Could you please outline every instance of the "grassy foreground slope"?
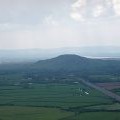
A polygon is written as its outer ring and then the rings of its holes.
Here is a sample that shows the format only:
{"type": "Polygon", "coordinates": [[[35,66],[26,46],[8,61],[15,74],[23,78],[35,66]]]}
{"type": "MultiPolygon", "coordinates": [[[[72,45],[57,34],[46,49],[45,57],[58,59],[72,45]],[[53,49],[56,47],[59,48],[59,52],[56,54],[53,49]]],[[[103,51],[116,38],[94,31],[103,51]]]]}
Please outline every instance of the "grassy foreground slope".
{"type": "Polygon", "coordinates": [[[91,112],[87,113],[83,113],[77,116],[72,117],[63,119],[61,120],[120,120],[120,112],[91,112]]]}
{"type": "Polygon", "coordinates": [[[72,112],[64,111],[57,108],[58,109],[54,108],[50,108],[36,107],[22,107],[14,106],[16,107],[12,106],[13,107],[9,106],[3,106],[1,107],[0,108],[0,120],[120,120],[120,112],[88,112],[80,113],[76,115],[72,112]]]}
{"type": "Polygon", "coordinates": [[[49,108],[35,107],[17,107],[3,106],[5,107],[0,107],[0,120],[58,120],[69,116],[73,114],[74,113],[68,112],[67,112],[57,109],[53,108],[49,108]]]}

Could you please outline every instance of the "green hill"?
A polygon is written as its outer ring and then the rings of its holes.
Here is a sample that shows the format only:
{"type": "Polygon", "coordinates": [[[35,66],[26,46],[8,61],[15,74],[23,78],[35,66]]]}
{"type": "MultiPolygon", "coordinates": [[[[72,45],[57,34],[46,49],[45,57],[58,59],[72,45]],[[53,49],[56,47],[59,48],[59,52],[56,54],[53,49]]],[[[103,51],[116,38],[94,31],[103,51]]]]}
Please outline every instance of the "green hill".
{"type": "Polygon", "coordinates": [[[46,60],[41,60],[37,62],[32,66],[34,69],[38,69],[43,71],[45,70],[50,71],[54,71],[54,72],[58,71],[73,72],[77,72],[84,73],[82,72],[91,73],[96,73],[94,74],[99,73],[120,73],[120,61],[112,60],[107,60],[93,59],[82,57],[77,55],[73,55],[67,54],[69,55],[61,55],[55,58],[50,59],[46,60]]]}

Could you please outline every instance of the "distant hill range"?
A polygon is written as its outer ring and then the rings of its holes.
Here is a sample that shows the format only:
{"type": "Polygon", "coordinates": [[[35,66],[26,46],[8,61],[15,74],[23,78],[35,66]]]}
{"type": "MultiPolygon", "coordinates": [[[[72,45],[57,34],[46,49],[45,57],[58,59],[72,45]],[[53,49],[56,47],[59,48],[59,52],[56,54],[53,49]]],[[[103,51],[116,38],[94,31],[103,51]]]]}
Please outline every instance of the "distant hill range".
{"type": "Polygon", "coordinates": [[[97,46],[95,47],[76,47],[64,48],[48,49],[31,49],[15,50],[0,50],[0,63],[9,63],[18,62],[16,63],[23,62],[35,62],[35,61],[48,59],[64,54],[74,54],[82,56],[84,56],[92,58],[96,58],[111,59],[111,58],[115,60],[120,60],[120,47],[108,46],[97,46]]]}
{"type": "Polygon", "coordinates": [[[13,73],[14,74],[19,74],[30,76],[35,76],[36,80],[38,75],[41,79],[43,77],[41,76],[48,77],[46,76],[51,76],[51,77],[55,75],[56,76],[72,75],[81,76],[101,75],[110,75],[119,76],[120,74],[120,60],[110,60],[96,59],[92,58],[82,57],[78,55],[72,54],[63,54],[65,55],[60,55],[60,56],[44,60],[39,60],[36,62],[31,63],[11,64],[1,64],[0,67],[0,73],[2,74],[6,73],[9,74],[13,73]]]}
{"type": "Polygon", "coordinates": [[[71,54],[67,54],[65,55],[61,55],[57,57],[50,59],[45,60],[41,60],[33,64],[31,69],[36,70],[42,71],[46,71],[61,72],[65,73],[67,72],[83,74],[120,74],[120,61],[112,60],[108,60],[94,59],[83,57],[77,55],[71,54]]]}

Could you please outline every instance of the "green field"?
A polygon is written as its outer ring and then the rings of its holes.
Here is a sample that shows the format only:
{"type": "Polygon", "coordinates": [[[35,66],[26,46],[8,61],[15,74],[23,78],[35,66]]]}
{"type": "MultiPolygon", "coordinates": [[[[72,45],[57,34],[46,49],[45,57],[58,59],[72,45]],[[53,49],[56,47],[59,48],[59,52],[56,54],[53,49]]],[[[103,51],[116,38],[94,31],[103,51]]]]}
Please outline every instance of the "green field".
{"type": "Polygon", "coordinates": [[[57,120],[68,117],[72,115],[74,114],[70,112],[66,112],[55,108],[49,108],[33,107],[14,107],[7,106],[3,107],[0,107],[0,120],[57,120]]]}
{"type": "Polygon", "coordinates": [[[99,105],[86,107],[86,109],[97,110],[101,110],[99,111],[106,110],[110,110],[114,111],[115,110],[120,111],[120,103],[113,103],[115,104],[105,105],[99,105]]]}
{"type": "Polygon", "coordinates": [[[87,112],[89,113],[84,113],[77,115],[79,116],[75,116],[68,118],[62,120],[120,120],[120,112],[87,112]]]}
{"type": "MultiPolygon", "coordinates": [[[[1,86],[0,89],[0,120],[96,120],[96,115],[102,119],[102,115],[104,117],[105,115],[109,117],[108,113],[107,112],[103,114],[99,112],[95,113],[93,111],[97,110],[98,106],[100,111],[102,111],[101,106],[107,107],[107,108],[112,106],[109,105],[113,104],[113,100],[109,98],[101,93],[80,83],[78,84],[32,84],[28,87],[23,86],[19,85],[9,86],[1,86]],[[92,116],[93,118],[88,117],[88,118],[85,117],[91,115],[89,114],[93,114],[92,116]],[[77,111],[77,115],[76,117],[76,113],[77,111]],[[91,113],[88,112],[92,111],[91,112],[91,113]],[[88,110],[90,111],[85,111],[88,110]]],[[[108,120],[118,120],[116,119],[105,119],[108,120]]],[[[118,107],[120,108],[117,104],[114,110],[118,107]]],[[[113,112],[112,114],[118,114],[117,112],[113,112]]]]}
{"type": "Polygon", "coordinates": [[[93,89],[87,87],[81,84],[77,85],[55,84],[35,84],[30,87],[32,88],[23,88],[19,86],[8,86],[0,87],[0,105],[5,105],[24,106],[34,106],[57,107],[74,107],[85,106],[89,106],[99,104],[112,103],[112,100],[105,96],[101,93],[93,89]],[[86,92],[90,93],[88,94],[84,93],[86,92]]]}
{"type": "Polygon", "coordinates": [[[120,120],[120,112],[88,112],[80,113],[76,115],[72,112],[64,111],[57,108],[50,108],[34,107],[19,107],[3,106],[5,107],[0,107],[0,120],[120,120]]]}

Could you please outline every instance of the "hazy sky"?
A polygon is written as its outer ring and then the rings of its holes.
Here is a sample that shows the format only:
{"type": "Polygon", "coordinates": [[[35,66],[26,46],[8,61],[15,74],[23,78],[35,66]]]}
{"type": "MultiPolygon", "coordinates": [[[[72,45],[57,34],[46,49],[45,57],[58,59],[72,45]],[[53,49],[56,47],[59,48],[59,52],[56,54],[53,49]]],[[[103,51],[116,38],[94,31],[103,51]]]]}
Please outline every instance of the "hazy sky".
{"type": "Polygon", "coordinates": [[[120,46],[120,0],[0,0],[0,49],[7,49],[40,48],[51,48],[68,47],[91,46],[98,46],[107,45],[120,46]]]}

